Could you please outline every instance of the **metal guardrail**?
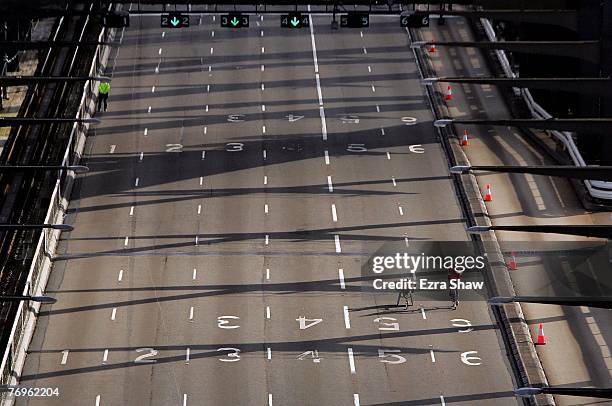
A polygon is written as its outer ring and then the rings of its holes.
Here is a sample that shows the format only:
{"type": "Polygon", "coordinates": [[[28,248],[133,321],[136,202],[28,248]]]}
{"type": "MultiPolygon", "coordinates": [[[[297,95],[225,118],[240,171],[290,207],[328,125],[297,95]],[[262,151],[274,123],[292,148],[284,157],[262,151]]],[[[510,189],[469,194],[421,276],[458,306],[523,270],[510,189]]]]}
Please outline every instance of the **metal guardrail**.
{"type": "MultiPolygon", "coordinates": [[[[547,131],[554,136],[558,141],[562,143],[573,161],[574,165],[584,167],[587,165],[573,139],[572,132],[547,131]]],[[[542,119],[549,119],[554,117],[549,113],[536,102],[528,89],[513,88],[514,93],[518,96],[522,96],[531,113],[532,117],[542,119]]],[[[595,198],[606,200],[612,200],[612,182],[599,181],[593,180],[583,180],[584,183],[590,195],[595,198]]],[[[518,77],[512,70],[504,50],[494,50],[507,77],[513,78],[518,77]]],[[[497,38],[491,22],[487,19],[481,17],[480,21],[483,26],[488,39],[492,42],[496,42],[497,38]]]]}
{"type": "MultiPolygon", "coordinates": [[[[19,374],[22,364],[18,365],[25,359],[25,351],[32,335],[35,322],[35,317],[40,307],[40,303],[20,301],[7,346],[4,352],[0,366],[0,385],[7,385],[14,384],[19,374]]],[[[46,229],[41,232],[30,268],[23,295],[37,296],[43,294],[47,281],[52,258],[61,231],[57,230],[46,229]]],[[[65,178],[65,174],[62,170],[58,176],[51,197],[44,223],[63,223],[64,214],[68,204],[68,199],[72,186],[71,175],[66,183],[61,180],[65,178]]],[[[85,142],[85,134],[88,128],[87,124],[74,123],[70,134],[69,141],[62,160],[62,165],[71,165],[79,161],[85,142]]],[[[96,82],[89,80],[84,85],[76,118],[89,118],[96,106],[92,103],[97,94],[96,82]]],[[[103,71],[111,48],[106,45],[98,45],[89,70],[89,76],[94,76],[103,71]]],[[[103,29],[97,39],[101,42],[113,42],[115,30],[103,29]]]]}

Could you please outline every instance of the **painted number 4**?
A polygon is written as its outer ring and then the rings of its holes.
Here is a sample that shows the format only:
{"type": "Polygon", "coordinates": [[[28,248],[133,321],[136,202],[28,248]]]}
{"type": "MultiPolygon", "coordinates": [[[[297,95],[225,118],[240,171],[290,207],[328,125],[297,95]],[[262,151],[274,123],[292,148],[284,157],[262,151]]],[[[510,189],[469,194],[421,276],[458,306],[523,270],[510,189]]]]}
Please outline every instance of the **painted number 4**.
{"type": "Polygon", "coordinates": [[[304,316],[301,316],[295,320],[299,322],[299,329],[304,330],[322,322],[322,319],[309,319],[304,316]]]}

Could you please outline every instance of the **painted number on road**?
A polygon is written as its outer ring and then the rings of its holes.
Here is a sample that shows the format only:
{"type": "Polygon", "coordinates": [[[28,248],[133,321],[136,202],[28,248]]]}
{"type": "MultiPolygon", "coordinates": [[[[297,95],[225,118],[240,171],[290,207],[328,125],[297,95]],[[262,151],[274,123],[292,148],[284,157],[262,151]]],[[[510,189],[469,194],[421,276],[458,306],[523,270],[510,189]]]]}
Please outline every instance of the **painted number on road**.
{"type": "Polygon", "coordinates": [[[226,151],[231,152],[236,152],[243,151],[244,149],[244,144],[242,143],[236,142],[226,143],[226,151]]]}
{"type": "Polygon", "coordinates": [[[461,354],[461,361],[465,364],[471,366],[477,366],[482,364],[481,359],[480,357],[474,356],[470,356],[470,354],[474,354],[474,355],[478,353],[477,351],[469,351],[461,354]]]}
{"type": "Polygon", "coordinates": [[[235,348],[231,347],[223,347],[225,348],[221,348],[217,349],[218,352],[225,351],[229,351],[229,353],[225,355],[228,358],[219,358],[219,361],[226,362],[235,362],[240,360],[240,349],[235,348]]]}
{"type": "Polygon", "coordinates": [[[381,331],[398,331],[400,330],[399,325],[396,318],[390,317],[381,317],[374,319],[374,323],[379,323],[379,325],[378,329],[381,331]]]}
{"type": "Polygon", "coordinates": [[[409,148],[410,152],[418,154],[422,154],[426,152],[425,151],[421,144],[416,144],[414,145],[410,145],[409,148]]]}
{"type": "Polygon", "coordinates": [[[401,364],[406,362],[406,358],[400,355],[393,353],[398,353],[402,351],[398,349],[379,349],[378,351],[380,362],[394,364],[401,364]]]}
{"type": "Polygon", "coordinates": [[[302,330],[309,328],[315,325],[320,323],[324,319],[316,319],[318,318],[313,319],[309,319],[304,316],[301,316],[295,320],[299,322],[299,328],[302,330]]]}
{"type": "Polygon", "coordinates": [[[402,116],[401,121],[406,125],[415,125],[417,121],[417,119],[413,117],[407,116],[403,117],[402,116]]]}
{"type": "Polygon", "coordinates": [[[318,363],[320,363],[321,359],[319,356],[318,350],[310,350],[312,351],[307,351],[303,353],[298,356],[298,360],[303,360],[309,358],[311,358],[313,362],[318,363]]]}
{"type": "Polygon", "coordinates": [[[355,143],[351,144],[348,144],[347,149],[348,152],[365,152],[367,151],[367,147],[366,149],[365,144],[359,143],[355,143]]]}
{"type": "Polygon", "coordinates": [[[175,152],[182,152],[183,145],[181,144],[166,144],[166,152],[170,153],[175,152]]]}
{"type": "Polygon", "coordinates": [[[139,348],[135,350],[135,351],[139,353],[143,352],[147,352],[146,353],[139,356],[134,360],[134,363],[153,363],[157,361],[154,359],[146,359],[156,356],[158,353],[158,351],[152,348],[144,347],[146,348],[139,348]]]}
{"type": "Polygon", "coordinates": [[[218,326],[219,328],[228,329],[235,329],[241,327],[238,325],[233,325],[231,324],[231,320],[237,320],[241,319],[237,316],[230,315],[228,316],[219,316],[218,319],[218,326]]]}
{"type": "Polygon", "coordinates": [[[451,321],[453,326],[455,327],[459,327],[461,328],[457,331],[460,333],[465,333],[473,331],[473,329],[470,321],[466,319],[453,319],[449,321],[451,321]]]}

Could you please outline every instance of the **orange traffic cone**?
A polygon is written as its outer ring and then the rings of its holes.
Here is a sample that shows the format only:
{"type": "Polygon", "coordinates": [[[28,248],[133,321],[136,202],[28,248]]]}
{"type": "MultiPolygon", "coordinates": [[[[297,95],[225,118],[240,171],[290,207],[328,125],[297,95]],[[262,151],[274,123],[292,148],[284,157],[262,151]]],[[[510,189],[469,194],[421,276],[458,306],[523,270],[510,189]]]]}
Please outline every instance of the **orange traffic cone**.
{"type": "Polygon", "coordinates": [[[430,44],[429,50],[428,50],[430,54],[434,54],[436,52],[436,48],[435,44],[430,44]]]}
{"type": "Polygon", "coordinates": [[[511,270],[516,270],[518,269],[518,265],[516,259],[515,253],[513,252],[512,251],[510,260],[508,263],[508,268],[511,270]]]}
{"type": "Polygon", "coordinates": [[[449,85],[448,84],[447,90],[446,97],[445,95],[445,100],[448,101],[452,100],[452,87],[449,85]]]}
{"type": "Polygon", "coordinates": [[[469,145],[468,134],[467,130],[464,130],[464,132],[461,144],[463,146],[467,146],[469,145]]]}
{"type": "Polygon", "coordinates": [[[492,201],[492,195],[491,188],[490,184],[487,184],[486,187],[486,191],[484,199],[485,202],[489,202],[492,201]]]}
{"type": "Polygon", "coordinates": [[[546,338],[544,334],[543,325],[541,322],[539,325],[539,331],[537,339],[536,345],[545,345],[546,343],[546,338]]]}

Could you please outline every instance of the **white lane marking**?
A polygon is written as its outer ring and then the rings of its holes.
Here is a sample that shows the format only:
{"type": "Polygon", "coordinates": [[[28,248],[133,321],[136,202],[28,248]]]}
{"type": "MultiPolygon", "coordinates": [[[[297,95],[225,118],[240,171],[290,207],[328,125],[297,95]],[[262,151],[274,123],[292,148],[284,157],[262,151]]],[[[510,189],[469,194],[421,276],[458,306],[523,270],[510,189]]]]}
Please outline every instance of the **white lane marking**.
{"type": "Polygon", "coordinates": [[[183,394],[183,406],[187,406],[187,394],[185,394],[187,393],[183,394]]]}
{"type": "Polygon", "coordinates": [[[103,355],[102,364],[106,364],[107,363],[108,355],[109,350],[107,349],[105,349],[103,355]]]}
{"type": "Polygon", "coordinates": [[[201,213],[201,204],[199,204],[198,207],[197,212],[199,216],[201,213]]]}
{"type": "Polygon", "coordinates": [[[157,87],[153,86],[152,87],[152,93],[156,92],[155,91],[155,88],[157,87]]]}
{"type": "Polygon", "coordinates": [[[362,39],[363,37],[363,31],[360,31],[360,35],[362,39]]]}
{"type": "Polygon", "coordinates": [[[325,163],[326,165],[330,165],[330,160],[328,150],[325,150],[324,153],[325,163]]]}
{"type": "Polygon", "coordinates": [[[189,321],[192,322],[193,322],[194,314],[194,307],[192,306],[190,307],[189,316],[189,321]]]}
{"type": "Polygon", "coordinates": [[[210,49],[210,54],[213,54],[214,53],[214,49],[212,46],[210,49]]]}
{"type": "Polygon", "coordinates": [[[423,319],[427,319],[426,312],[425,314],[425,309],[423,308],[421,308],[422,317],[423,319]]]}
{"type": "Polygon", "coordinates": [[[201,159],[204,160],[205,160],[206,153],[205,149],[203,152],[202,150],[201,159]]]}
{"type": "Polygon", "coordinates": [[[368,72],[371,73],[372,71],[371,66],[368,66],[368,72]]]}
{"type": "Polygon", "coordinates": [[[117,282],[121,282],[123,278],[124,270],[122,269],[120,269],[118,276],[117,282]]]}
{"type": "Polygon", "coordinates": [[[266,268],[266,280],[270,280],[270,269],[268,268],[266,268]]]}
{"type": "Polygon", "coordinates": [[[272,355],[271,348],[269,347],[267,347],[267,359],[270,360],[272,359],[272,355]]]}
{"type": "Polygon", "coordinates": [[[267,111],[266,110],[265,105],[261,104],[263,105],[261,107],[263,112],[267,111]]]}
{"type": "Polygon", "coordinates": [[[383,135],[384,137],[385,133],[385,129],[383,128],[381,128],[381,135],[383,135]]]}
{"type": "Polygon", "coordinates": [[[363,51],[364,52],[362,53],[367,54],[367,50],[364,46],[363,51]]]}
{"type": "Polygon", "coordinates": [[[213,29],[211,32],[211,37],[214,37],[215,36],[215,32],[213,29]]]}
{"type": "Polygon", "coordinates": [[[143,134],[144,132],[144,136],[147,136],[148,134],[148,128],[145,128],[143,134]]]}
{"type": "Polygon", "coordinates": [[[263,63],[261,66],[261,70],[262,72],[265,71],[265,67],[263,63]]]}
{"type": "MultiPolygon", "coordinates": [[[[320,81],[318,61],[316,47],[316,43],[314,33],[314,24],[309,24],[311,37],[311,42],[315,75],[319,105],[319,109],[321,121],[322,135],[323,140],[326,141],[327,139],[327,129],[326,122],[325,113],[323,105],[323,99],[321,86],[320,81]]],[[[310,20],[312,21],[312,17],[313,16],[309,15],[310,20]]],[[[310,6],[308,9],[310,10],[310,6]]]]}
{"type": "Polygon", "coordinates": [[[197,246],[199,243],[199,237],[200,236],[196,235],[194,240],[194,244],[197,246]]]}
{"type": "Polygon", "coordinates": [[[261,83],[261,90],[264,91],[265,90],[265,86],[264,83],[261,83]]]}
{"type": "MultiPolygon", "coordinates": [[[[430,354],[431,362],[434,363],[436,362],[434,351],[433,349],[430,349],[430,354]]],[[[431,348],[431,345],[430,346],[431,348]]]]}
{"type": "Polygon", "coordinates": [[[95,399],[95,406],[100,406],[100,403],[101,395],[97,395],[95,399]]]}
{"type": "Polygon", "coordinates": [[[199,180],[199,185],[202,186],[203,184],[203,177],[200,177],[199,180]]]}
{"type": "Polygon", "coordinates": [[[374,85],[372,84],[371,86],[372,92],[375,92],[376,90],[374,85]]]}
{"type": "Polygon", "coordinates": [[[69,350],[65,350],[63,351],[62,352],[62,358],[60,363],[62,364],[60,365],[66,365],[69,352],[69,350]]]}
{"type": "Polygon", "coordinates": [[[188,364],[190,363],[190,349],[188,346],[186,349],[186,356],[185,363],[188,364]]]}
{"type": "Polygon", "coordinates": [[[165,31],[163,31],[161,35],[163,39],[165,36],[165,31]]]}
{"type": "Polygon", "coordinates": [[[214,22],[216,17],[214,14],[212,17],[212,21],[214,22]]]}
{"type": "Polygon", "coordinates": [[[354,394],[354,406],[360,406],[360,401],[359,396],[358,394],[354,394]]]}
{"type": "Polygon", "coordinates": [[[207,126],[204,126],[204,129],[203,132],[205,136],[207,133],[207,126]]]}
{"type": "Polygon", "coordinates": [[[320,84],[320,77],[319,73],[315,73],[315,78],[317,86],[317,92],[318,96],[319,106],[323,106],[322,91],[320,84]]]}
{"type": "Polygon", "coordinates": [[[211,64],[210,66],[209,64],[208,72],[211,72],[212,68],[211,64]]]}
{"type": "Polygon", "coordinates": [[[376,109],[378,113],[380,113],[380,109],[379,105],[376,105],[376,109]]]}
{"type": "Polygon", "coordinates": [[[208,84],[207,87],[207,92],[210,92],[210,84],[208,84]]]}
{"type": "Polygon", "coordinates": [[[264,124],[262,127],[262,133],[265,134],[266,132],[266,127],[264,124]]]}
{"type": "Polygon", "coordinates": [[[398,206],[398,208],[400,216],[403,216],[404,215],[402,206],[398,206]]]}
{"type": "Polygon", "coordinates": [[[268,406],[273,406],[272,398],[272,394],[268,394],[268,406]]]}
{"type": "Polygon", "coordinates": [[[409,247],[409,242],[408,237],[404,237],[404,239],[406,247],[409,247]]]}
{"type": "Polygon", "coordinates": [[[267,214],[269,213],[269,208],[268,204],[265,204],[264,207],[264,213],[267,214]]]}
{"type": "Polygon", "coordinates": [[[264,148],[263,153],[263,159],[266,160],[267,156],[267,152],[264,148]]]}
{"type": "Polygon", "coordinates": [[[124,242],[124,246],[127,246],[129,241],[129,237],[127,236],[126,235],[124,242]]]}
{"type": "Polygon", "coordinates": [[[129,216],[133,216],[134,214],[134,206],[131,206],[129,216]]]}
{"type": "Polygon", "coordinates": [[[269,243],[269,236],[267,233],[265,236],[265,245],[268,245],[269,243]]]}
{"type": "Polygon", "coordinates": [[[345,283],[344,270],[341,268],[338,269],[339,279],[341,289],[345,289],[346,287],[345,283]]]}
{"type": "Polygon", "coordinates": [[[209,107],[208,103],[205,107],[205,112],[208,112],[209,111],[209,107]]]}
{"type": "Polygon", "coordinates": [[[446,406],[445,400],[443,395],[440,395],[440,398],[441,406],[446,406]]]}
{"type": "Polygon", "coordinates": [[[397,185],[396,181],[394,177],[390,178],[392,179],[392,183],[395,188],[397,185]]]}
{"type": "Polygon", "coordinates": [[[322,107],[321,105],[319,109],[321,121],[322,135],[323,140],[326,141],[327,139],[327,131],[325,113],[323,105],[322,107]]]}
{"type": "Polygon", "coordinates": [[[391,158],[391,156],[389,152],[387,150],[386,155],[388,160],[392,159],[391,158]]]}
{"type": "Polygon", "coordinates": [[[270,319],[271,317],[271,311],[269,306],[266,306],[266,319],[270,319]]]}
{"type": "Polygon", "coordinates": [[[116,317],[116,314],[117,310],[118,309],[114,308],[112,310],[111,316],[111,320],[113,320],[114,321],[116,317]]]}
{"type": "Polygon", "coordinates": [[[160,56],[162,53],[162,49],[160,46],[158,53],[160,56]]]}
{"type": "Polygon", "coordinates": [[[333,192],[333,185],[331,176],[328,175],[327,177],[328,189],[329,192],[333,192]]]}
{"type": "Polygon", "coordinates": [[[336,253],[342,253],[341,248],[339,235],[336,234],[335,236],[334,234],[335,246],[336,253]]]}
{"type": "Polygon", "coordinates": [[[343,306],[343,308],[345,327],[346,329],[350,329],[351,328],[350,321],[349,311],[348,306],[343,306]]]}
{"type": "Polygon", "coordinates": [[[350,370],[351,374],[356,374],[355,364],[353,350],[352,348],[348,348],[347,351],[348,353],[350,370]]]}
{"type": "Polygon", "coordinates": [[[193,268],[192,276],[192,280],[196,280],[197,276],[197,269],[195,268],[193,268]]]}
{"type": "Polygon", "coordinates": [[[260,36],[263,37],[264,36],[264,32],[262,29],[260,32],[260,36]]]}
{"type": "Polygon", "coordinates": [[[110,147],[109,151],[111,155],[112,154],[113,154],[116,148],[116,145],[115,144],[111,144],[110,147]]]}
{"type": "Polygon", "coordinates": [[[144,156],[144,152],[140,152],[139,157],[139,161],[143,161],[144,156]]]}
{"type": "Polygon", "coordinates": [[[263,45],[261,48],[261,53],[265,53],[265,48],[263,45]]]}
{"type": "Polygon", "coordinates": [[[151,113],[151,108],[153,107],[149,106],[148,107],[148,111],[146,112],[151,113]]]}
{"type": "Polygon", "coordinates": [[[331,207],[332,214],[332,218],[333,222],[337,222],[337,212],[335,204],[332,204],[331,207]]]}
{"type": "Polygon", "coordinates": [[[266,185],[268,184],[268,177],[264,175],[263,184],[266,185]]]}

